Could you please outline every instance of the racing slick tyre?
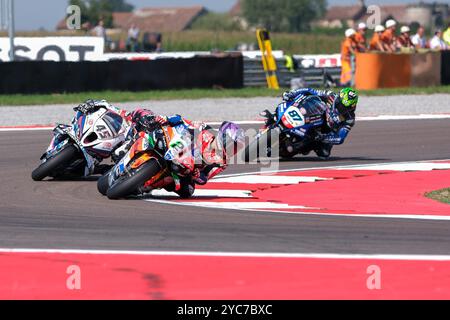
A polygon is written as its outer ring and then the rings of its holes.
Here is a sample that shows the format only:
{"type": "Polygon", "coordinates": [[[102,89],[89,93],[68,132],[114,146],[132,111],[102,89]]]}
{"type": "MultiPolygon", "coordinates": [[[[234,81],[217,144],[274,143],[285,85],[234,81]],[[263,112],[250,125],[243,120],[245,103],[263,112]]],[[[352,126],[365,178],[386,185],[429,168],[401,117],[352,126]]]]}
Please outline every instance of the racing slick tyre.
{"type": "Polygon", "coordinates": [[[280,150],[280,158],[285,159],[283,160],[288,160],[293,158],[297,153],[298,152],[289,152],[285,150],[280,150]]]}
{"type": "Polygon", "coordinates": [[[109,171],[103,175],[98,179],[97,184],[97,188],[100,193],[105,196],[109,187],[109,175],[110,171],[109,171]]]}
{"type": "Polygon", "coordinates": [[[34,181],[39,181],[50,175],[54,174],[56,170],[69,164],[74,160],[74,158],[78,156],[79,152],[77,148],[72,144],[71,144],[44,162],[39,165],[34,171],[33,169],[31,176],[34,181]]]}
{"type": "Polygon", "coordinates": [[[150,159],[150,160],[137,169],[129,176],[125,176],[121,178],[107,190],[106,194],[109,199],[116,199],[123,198],[131,194],[135,194],[138,189],[144,185],[144,183],[158,173],[161,169],[160,165],[156,159],[150,159]]]}

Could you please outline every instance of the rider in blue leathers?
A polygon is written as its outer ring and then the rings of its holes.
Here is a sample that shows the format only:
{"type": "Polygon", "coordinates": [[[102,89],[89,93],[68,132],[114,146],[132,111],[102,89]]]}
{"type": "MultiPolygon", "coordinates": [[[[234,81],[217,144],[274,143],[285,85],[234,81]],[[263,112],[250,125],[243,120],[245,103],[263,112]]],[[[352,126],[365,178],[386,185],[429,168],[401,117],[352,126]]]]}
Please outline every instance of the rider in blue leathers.
{"type": "Polygon", "coordinates": [[[312,95],[320,97],[327,105],[324,117],[323,125],[320,130],[316,130],[315,141],[311,144],[311,148],[320,158],[325,158],[329,157],[333,145],[343,144],[345,140],[355,123],[355,113],[358,97],[356,91],[351,88],[345,88],[341,90],[339,94],[329,90],[318,90],[310,88],[304,88],[283,93],[283,100],[288,102],[298,98],[301,95],[305,96],[312,95]]]}

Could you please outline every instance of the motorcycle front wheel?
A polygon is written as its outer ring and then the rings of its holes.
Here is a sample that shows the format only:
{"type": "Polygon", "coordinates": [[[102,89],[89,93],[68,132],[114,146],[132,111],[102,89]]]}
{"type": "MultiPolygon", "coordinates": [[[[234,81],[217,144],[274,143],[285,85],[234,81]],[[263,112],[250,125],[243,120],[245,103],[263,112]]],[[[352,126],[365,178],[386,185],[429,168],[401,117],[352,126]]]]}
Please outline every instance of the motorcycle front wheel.
{"type": "Polygon", "coordinates": [[[109,199],[116,199],[123,198],[130,195],[134,194],[139,188],[143,186],[145,182],[149,180],[161,170],[161,167],[156,159],[150,159],[150,160],[135,170],[131,172],[131,175],[126,176],[122,177],[117,181],[107,190],[106,194],[109,199]]]}
{"type": "Polygon", "coordinates": [[[109,175],[111,171],[109,171],[103,175],[98,179],[97,184],[97,188],[100,193],[105,196],[109,187],[109,175]]]}
{"type": "MultiPolygon", "coordinates": [[[[252,162],[261,157],[272,157],[272,151],[274,148],[278,148],[279,143],[279,139],[272,139],[272,135],[271,130],[267,130],[266,132],[262,133],[259,137],[254,139],[245,149],[242,155],[244,162],[252,162]]],[[[276,128],[272,130],[277,130],[276,128]]]]}
{"type": "Polygon", "coordinates": [[[70,164],[78,155],[79,151],[75,145],[71,144],[63,149],[59,152],[39,165],[34,171],[33,169],[31,176],[34,181],[39,181],[43,179],[48,176],[52,175],[59,169],[70,164]]]}

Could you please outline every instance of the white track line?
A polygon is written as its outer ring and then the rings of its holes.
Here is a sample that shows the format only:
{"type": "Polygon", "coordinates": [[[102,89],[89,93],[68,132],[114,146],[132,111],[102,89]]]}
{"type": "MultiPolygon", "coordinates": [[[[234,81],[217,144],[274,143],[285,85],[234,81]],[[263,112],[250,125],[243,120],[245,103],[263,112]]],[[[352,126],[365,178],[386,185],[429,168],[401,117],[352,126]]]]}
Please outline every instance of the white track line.
{"type": "Polygon", "coordinates": [[[149,255],[164,256],[195,256],[218,257],[233,257],[266,258],[296,258],[319,259],[356,259],[379,260],[393,260],[416,261],[450,261],[450,255],[422,255],[400,254],[350,254],[328,253],[275,253],[271,252],[267,253],[251,252],[215,252],[193,251],[148,251],[118,250],[74,249],[43,249],[21,248],[0,248],[0,253],[33,253],[64,254],[83,254],[106,255],[140,255],[145,256],[149,255]]]}
{"type": "Polygon", "coordinates": [[[48,131],[53,129],[55,127],[51,126],[53,127],[28,127],[24,128],[20,127],[0,127],[0,132],[6,132],[25,131],[48,131]]]}
{"type": "Polygon", "coordinates": [[[281,203],[265,202],[250,201],[246,202],[228,202],[210,201],[206,202],[194,201],[182,201],[181,204],[188,206],[192,206],[209,208],[228,209],[235,209],[239,210],[246,209],[262,209],[267,210],[274,209],[272,210],[279,209],[319,209],[317,208],[313,208],[297,205],[293,206],[288,204],[281,203]]]}
{"type": "MultiPolygon", "coordinates": [[[[246,211],[254,213],[265,214],[283,214],[307,216],[315,216],[339,218],[345,217],[348,218],[365,218],[388,219],[406,219],[421,220],[444,221],[450,221],[450,216],[428,215],[419,215],[397,214],[356,214],[324,212],[310,212],[288,211],[283,211],[289,208],[286,207],[279,210],[275,209],[271,209],[268,205],[268,209],[242,208],[228,207],[223,205],[217,209],[235,210],[246,211]]],[[[162,204],[184,206],[204,208],[214,208],[203,205],[206,202],[195,202],[193,201],[188,203],[180,201],[173,201],[157,199],[146,199],[146,201],[155,202],[162,204]]],[[[302,207],[301,210],[309,207],[302,207]]],[[[310,208],[314,210],[316,208],[310,208]]],[[[296,208],[292,206],[291,208],[296,208]]]]}
{"type": "Polygon", "coordinates": [[[439,160],[432,159],[428,160],[412,161],[390,162],[386,162],[373,164],[362,164],[350,165],[328,166],[312,167],[291,169],[271,170],[266,171],[263,167],[260,171],[256,171],[244,173],[237,173],[221,175],[217,177],[217,179],[230,177],[250,175],[260,174],[264,174],[264,175],[281,173],[285,172],[304,171],[318,170],[331,169],[358,169],[373,165],[376,166],[394,165],[392,164],[398,165],[416,163],[426,163],[440,161],[450,161],[450,159],[441,159],[439,160]]]}
{"type": "MultiPolygon", "coordinates": [[[[225,198],[229,197],[234,198],[251,198],[252,191],[248,190],[227,189],[221,190],[223,189],[196,189],[193,196],[198,197],[218,197],[225,198]]],[[[163,197],[174,197],[174,196],[178,198],[178,195],[174,192],[169,192],[163,189],[158,190],[153,190],[151,193],[152,196],[163,197]]]]}
{"type": "MultiPolygon", "coordinates": [[[[439,170],[443,170],[450,169],[450,163],[441,163],[423,162],[418,163],[406,163],[394,164],[372,165],[368,165],[359,167],[360,170],[375,170],[380,171],[387,170],[400,171],[404,172],[409,171],[424,171],[439,170]]],[[[348,168],[343,168],[339,170],[348,170],[348,168]]]]}
{"type": "MultiPolygon", "coordinates": [[[[359,121],[375,121],[398,120],[422,120],[445,119],[450,119],[450,114],[421,114],[417,115],[387,115],[369,116],[357,117],[356,120],[359,121]]],[[[21,131],[47,130],[53,129],[53,126],[44,127],[40,126],[36,124],[36,127],[21,127],[19,126],[15,127],[11,126],[5,127],[0,126],[0,132],[21,131]]],[[[262,124],[264,122],[261,120],[236,120],[232,122],[242,125],[258,124],[262,124]]],[[[209,122],[207,121],[208,124],[213,125],[219,125],[223,122],[215,121],[209,122]]]]}
{"type": "Polygon", "coordinates": [[[312,182],[324,180],[330,180],[332,179],[312,176],[293,176],[271,175],[260,175],[254,174],[256,175],[235,176],[231,177],[219,177],[210,181],[210,183],[230,183],[253,184],[294,184],[312,182]]]}

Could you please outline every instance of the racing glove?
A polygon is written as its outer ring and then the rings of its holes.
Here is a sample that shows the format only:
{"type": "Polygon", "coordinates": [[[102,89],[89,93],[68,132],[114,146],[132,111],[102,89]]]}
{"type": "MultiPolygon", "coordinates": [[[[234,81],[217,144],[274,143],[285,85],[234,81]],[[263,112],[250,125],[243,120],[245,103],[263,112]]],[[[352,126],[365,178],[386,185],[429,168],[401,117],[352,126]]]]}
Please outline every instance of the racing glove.
{"type": "Polygon", "coordinates": [[[274,114],[273,114],[268,110],[266,109],[260,113],[260,117],[261,116],[265,118],[265,124],[266,126],[270,126],[272,124],[276,122],[274,114]]]}
{"type": "Polygon", "coordinates": [[[296,96],[295,92],[289,91],[285,91],[282,95],[282,97],[283,101],[288,102],[294,99],[296,96]]]}
{"type": "Polygon", "coordinates": [[[166,116],[158,115],[156,117],[155,115],[154,121],[160,125],[164,125],[168,123],[168,118],[166,116]]]}
{"type": "Polygon", "coordinates": [[[78,105],[79,106],[73,108],[74,111],[78,111],[84,114],[85,114],[96,111],[99,107],[93,99],[89,99],[82,103],[78,105]]]}

